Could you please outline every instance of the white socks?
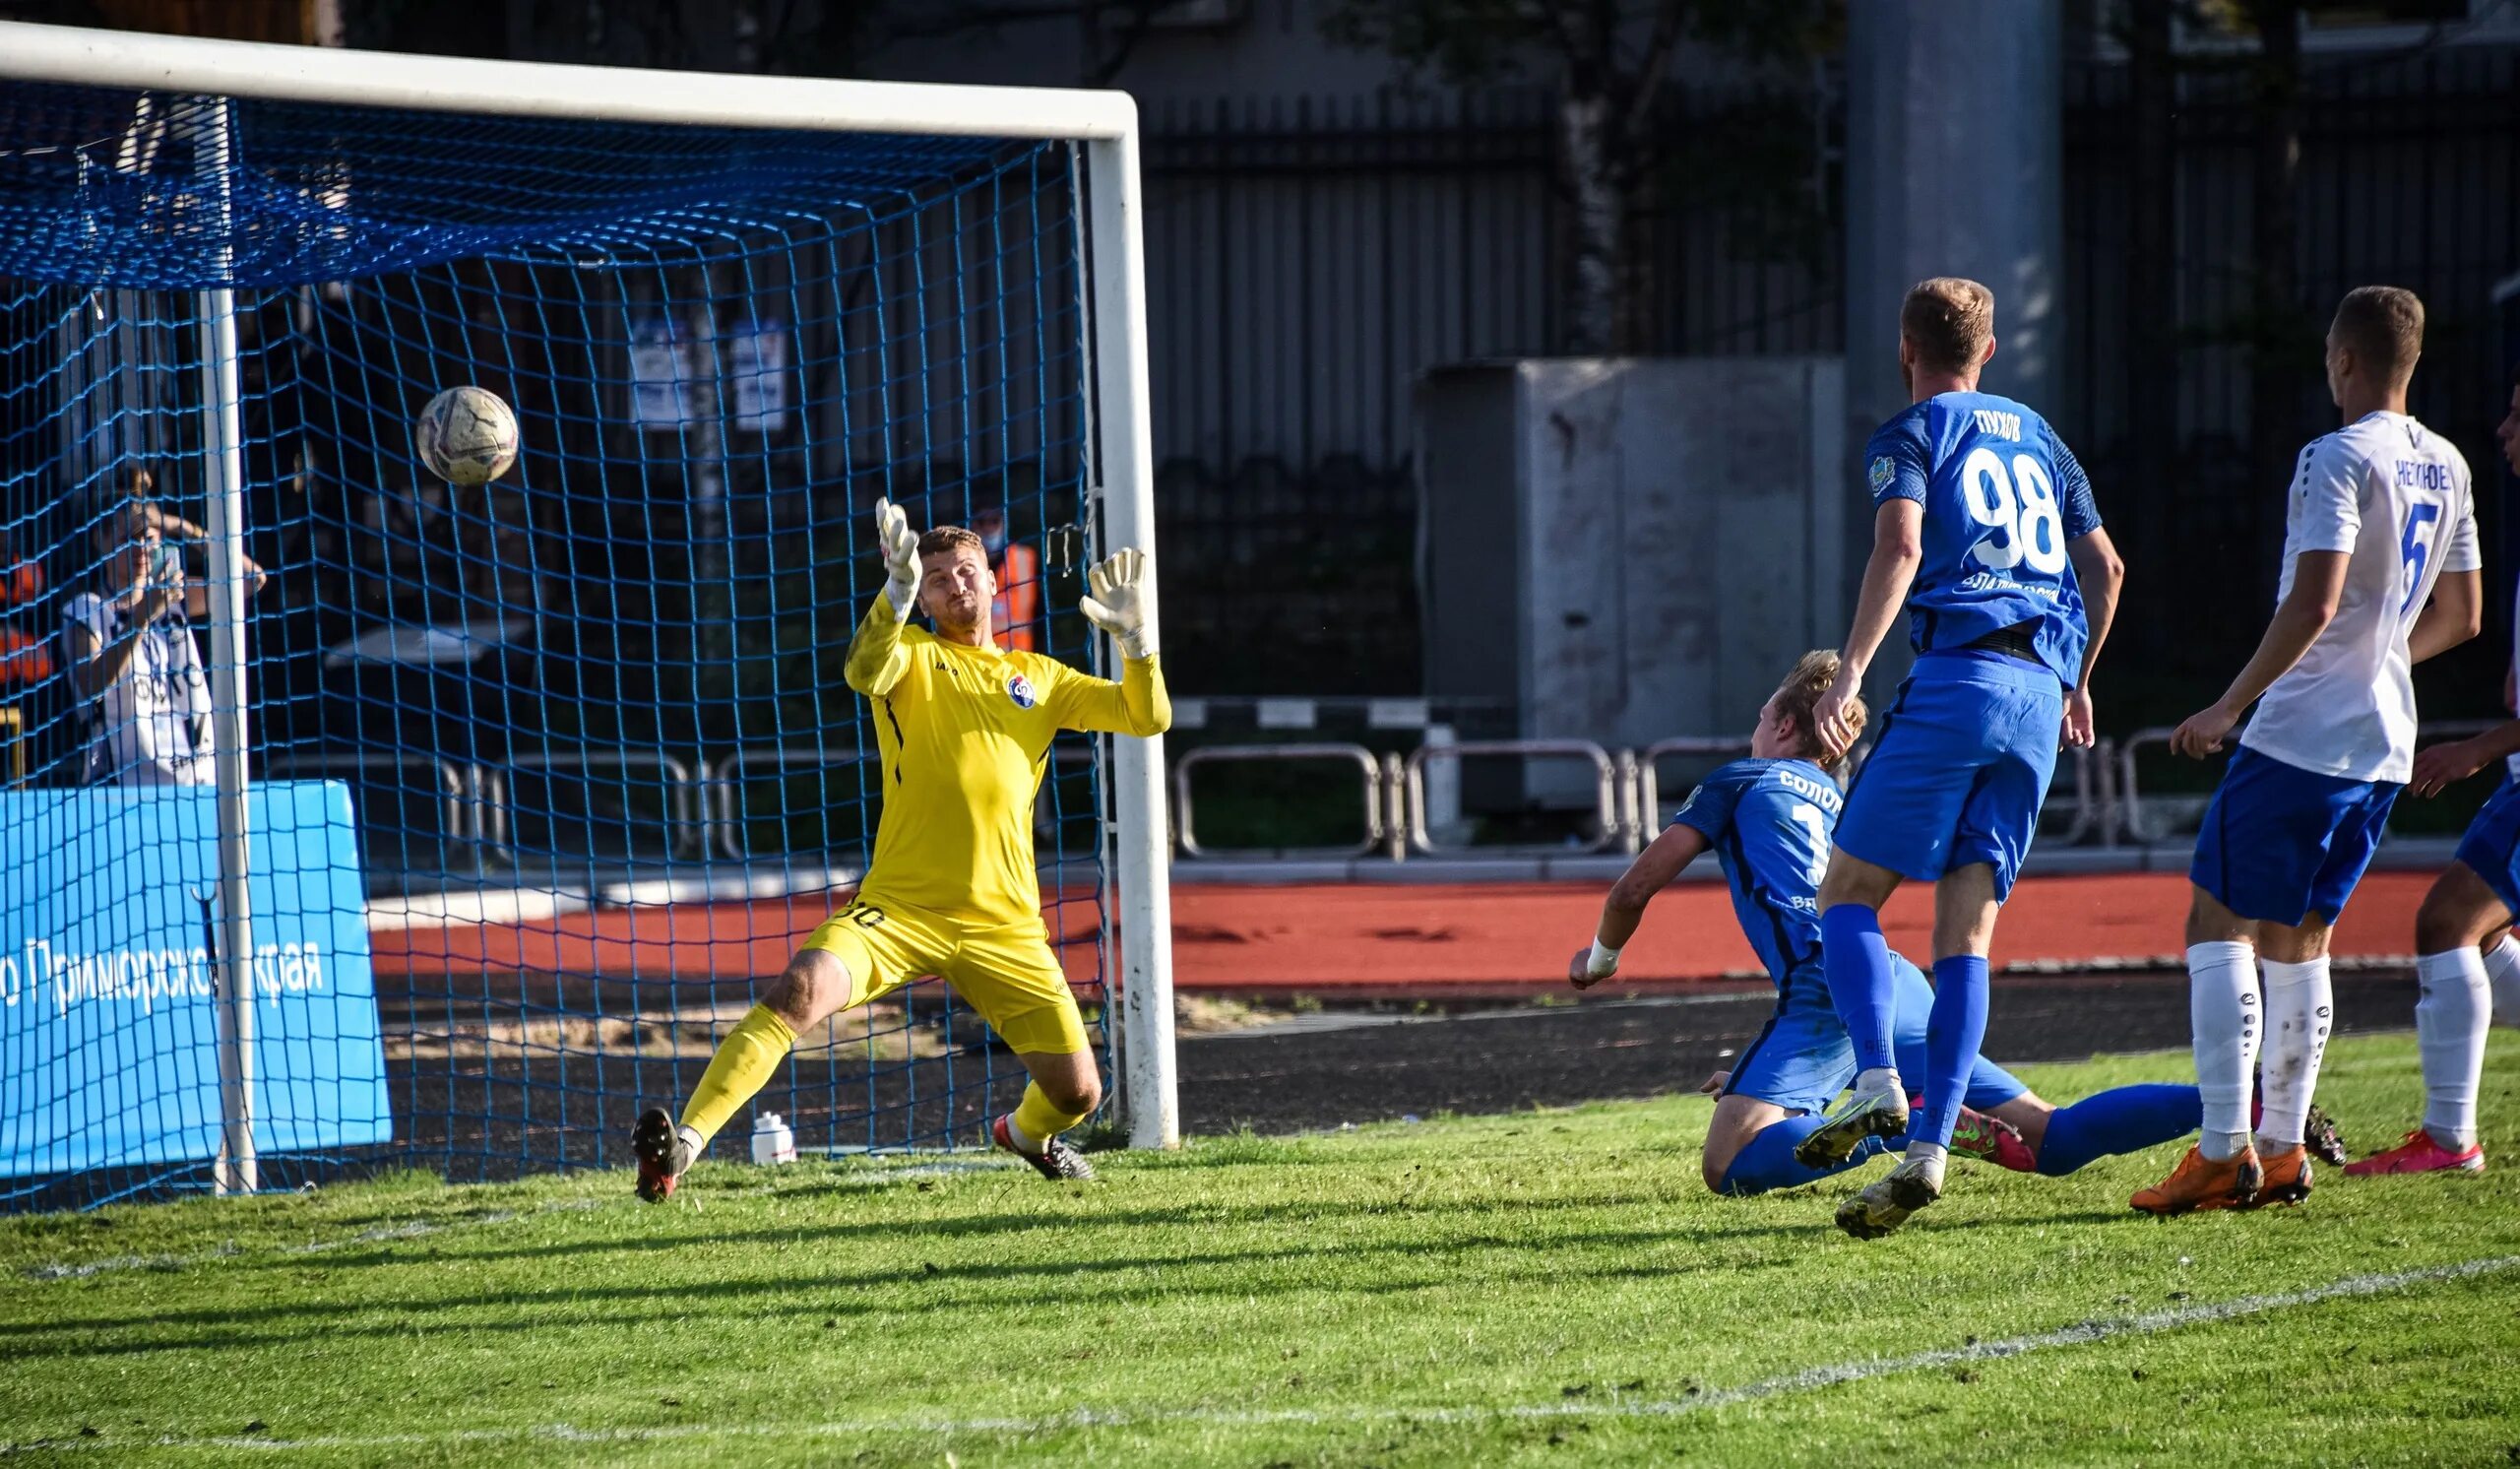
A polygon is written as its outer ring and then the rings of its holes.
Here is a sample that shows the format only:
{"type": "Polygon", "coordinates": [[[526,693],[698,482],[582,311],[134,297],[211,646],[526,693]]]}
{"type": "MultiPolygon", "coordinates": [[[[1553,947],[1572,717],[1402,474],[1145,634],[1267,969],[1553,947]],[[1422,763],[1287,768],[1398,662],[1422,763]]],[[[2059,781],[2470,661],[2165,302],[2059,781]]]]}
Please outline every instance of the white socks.
{"type": "Polygon", "coordinates": [[[2520,941],[2507,933],[2493,948],[2485,952],[2483,962],[2490,984],[2493,1022],[2508,1028],[2520,1028],[2520,941]]]}
{"type": "Polygon", "coordinates": [[[2250,1131],[2250,1079],[2259,1045],[2259,990],[2254,947],[2235,940],[2192,944],[2186,952],[2191,982],[2192,1047],[2202,1106],[2201,1151],[2208,1160],[2227,1161],[2247,1148],[2250,1131]]]}
{"type": "Polygon", "coordinates": [[[1854,1092],[1861,1098],[1879,1094],[1896,1095],[1904,1102],[1906,1098],[1899,1074],[1895,1069],[1877,1067],[1860,1070],[1854,1083],[1854,1092]]]}
{"type": "Polygon", "coordinates": [[[2492,999],[2487,962],[2476,948],[2464,947],[2419,957],[2417,971],[2421,994],[2416,1009],[2416,1024],[2426,1093],[2424,1126],[2437,1144],[2458,1152],[2476,1144],[2478,1095],[2492,999]]]}
{"type": "Polygon", "coordinates": [[[2298,964],[2265,960],[2263,1110],[2257,1135],[2277,1153],[2300,1144],[2334,1012],[2329,960],[2324,956],[2298,964]]]}

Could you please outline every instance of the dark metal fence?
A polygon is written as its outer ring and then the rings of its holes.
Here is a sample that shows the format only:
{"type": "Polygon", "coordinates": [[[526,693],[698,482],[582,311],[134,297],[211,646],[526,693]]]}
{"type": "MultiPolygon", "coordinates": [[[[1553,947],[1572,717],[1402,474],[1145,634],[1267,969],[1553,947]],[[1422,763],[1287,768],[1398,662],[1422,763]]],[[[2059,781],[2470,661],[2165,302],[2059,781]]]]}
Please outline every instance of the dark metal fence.
{"type": "MultiPolygon", "coordinates": [[[[2494,585],[2505,584],[2508,558],[2494,551],[2503,483],[2491,435],[2509,398],[2489,299],[2494,283],[2520,268],[2520,50],[2452,47],[2387,57],[2311,57],[2304,66],[2292,313],[2270,320],[2251,306],[2263,269],[2252,205],[2253,118],[2245,75],[2232,70],[2183,76],[2172,132],[2176,211],[2169,300],[2133,295],[2127,73],[2118,68],[2072,74],[2065,118],[2068,374],[2053,415],[2089,460],[2141,590],[2178,588],[2180,618],[2132,617],[2118,647],[2158,673],[2227,676],[2232,653],[2222,640],[2183,636],[2192,626],[2256,625],[2273,599],[2284,524],[2284,484],[2263,482],[2267,447],[2287,462],[2295,446],[2337,425],[2319,360],[2319,338],[2338,298],[2355,285],[2393,284],[2417,290],[2427,306],[2426,349],[2409,408],[2460,447],[2476,472],[2494,585]],[[2253,442],[2250,375],[2260,353],[2277,353],[2296,387],[2272,447],[2253,442]],[[2139,422],[2129,384],[2168,365],[2177,374],[2174,422],[2139,422]],[[2171,315],[2176,349],[2170,364],[2135,361],[2134,323],[2146,313],[2171,315]],[[2176,446],[2166,476],[2133,475],[2136,438],[2166,434],[2176,446]]],[[[2442,713],[2490,713],[2506,642],[2498,613],[2493,634],[2456,655],[2442,713]]]]}
{"type": "MultiPolygon", "coordinates": [[[[1148,219],[1161,514],[1172,573],[1198,588],[1168,605],[1167,638],[1186,687],[1201,692],[1392,692],[1418,685],[1409,396],[1418,373],[1440,362],[1561,351],[1556,276],[1568,209],[1555,181],[1551,97],[1526,91],[1423,98],[1161,107],[1148,118],[1148,219]]],[[[2185,74],[2172,130],[2177,228],[2169,300],[2130,299],[2128,82],[2122,66],[2076,66],[2065,88],[2065,376],[2046,408],[2101,473],[2117,536],[2148,583],[2228,588],[2233,611],[2258,616],[2283,520],[2279,493],[2252,483],[2249,404],[2256,254],[2250,208],[2252,111],[2239,71],[2185,74]],[[2173,313],[2178,387],[2174,424],[2130,422],[2127,324],[2144,311],[2173,313]],[[2177,472],[2153,483],[2111,479],[2135,434],[2171,433],[2177,472]]],[[[2380,57],[2313,56],[2305,65],[2294,338],[2309,341],[2293,443],[2333,425],[2315,363],[2315,334],[2343,289],[2374,281],[2423,293],[2432,319],[2414,408],[2485,469],[2503,396],[2488,299],[2492,282],[2520,268],[2520,50],[2452,47],[2380,57]]],[[[1656,351],[1723,354],[1841,351],[1843,232],[1832,142],[1844,125],[1833,87],[1823,79],[1801,92],[1699,96],[1670,114],[1672,161],[1643,233],[1651,266],[1647,315],[1656,351]]],[[[2135,618],[2121,653],[2176,670],[2188,657],[2167,628],[2135,618]]]]}

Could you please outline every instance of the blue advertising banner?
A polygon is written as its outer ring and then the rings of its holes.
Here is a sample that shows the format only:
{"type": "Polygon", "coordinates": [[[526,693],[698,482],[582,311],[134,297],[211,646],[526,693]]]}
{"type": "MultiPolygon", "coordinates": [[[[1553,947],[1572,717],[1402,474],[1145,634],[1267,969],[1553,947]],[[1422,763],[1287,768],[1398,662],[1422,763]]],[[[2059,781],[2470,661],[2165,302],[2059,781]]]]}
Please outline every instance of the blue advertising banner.
{"type": "MultiPolygon", "coordinates": [[[[219,916],[216,793],[208,788],[0,791],[0,829],[14,838],[0,854],[0,1179],[216,1158],[221,1135],[212,949],[219,916]]],[[[258,783],[248,794],[255,1039],[254,1129],[258,1153],[284,1153],[386,1142],[391,1135],[377,1006],[348,790],[342,782],[258,783]]]]}

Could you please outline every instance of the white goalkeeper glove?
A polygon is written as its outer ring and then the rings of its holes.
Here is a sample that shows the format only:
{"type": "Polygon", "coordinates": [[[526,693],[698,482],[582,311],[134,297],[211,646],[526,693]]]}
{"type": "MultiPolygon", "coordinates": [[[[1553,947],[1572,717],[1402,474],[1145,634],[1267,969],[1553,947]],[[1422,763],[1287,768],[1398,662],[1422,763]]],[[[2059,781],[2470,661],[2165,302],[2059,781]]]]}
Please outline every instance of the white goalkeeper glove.
{"type": "Polygon", "coordinates": [[[1136,548],[1124,547],[1089,570],[1090,595],[1080,600],[1079,608],[1094,625],[1114,637],[1124,658],[1134,659],[1150,657],[1157,651],[1145,623],[1145,591],[1151,580],[1151,555],[1136,548]]]}
{"type": "Polygon", "coordinates": [[[914,599],[918,578],[917,538],[910,527],[906,511],[886,498],[878,500],[875,511],[878,545],[889,576],[885,593],[898,614],[906,614],[914,599]]]}

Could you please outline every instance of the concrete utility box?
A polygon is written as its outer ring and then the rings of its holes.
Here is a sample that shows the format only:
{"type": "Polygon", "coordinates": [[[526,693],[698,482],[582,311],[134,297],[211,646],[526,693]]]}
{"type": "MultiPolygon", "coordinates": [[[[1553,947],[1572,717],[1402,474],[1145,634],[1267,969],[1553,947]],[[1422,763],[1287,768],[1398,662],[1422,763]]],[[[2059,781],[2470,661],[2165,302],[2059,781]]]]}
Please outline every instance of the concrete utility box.
{"type": "MultiPolygon", "coordinates": [[[[1426,693],[1508,699],[1521,737],[1572,737],[1638,749],[1666,736],[1744,734],[1783,671],[1803,651],[1840,642],[1857,567],[1847,565],[1848,518],[1868,513],[1860,491],[1843,483],[1844,368],[1840,357],[1736,357],[1702,359],[1538,359],[1435,368],[1418,382],[1416,412],[1426,693]]],[[[1550,803],[1590,799],[1590,778],[1535,764],[1532,794],[1550,803]]]]}

